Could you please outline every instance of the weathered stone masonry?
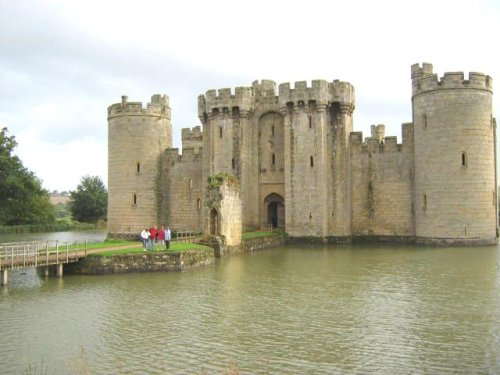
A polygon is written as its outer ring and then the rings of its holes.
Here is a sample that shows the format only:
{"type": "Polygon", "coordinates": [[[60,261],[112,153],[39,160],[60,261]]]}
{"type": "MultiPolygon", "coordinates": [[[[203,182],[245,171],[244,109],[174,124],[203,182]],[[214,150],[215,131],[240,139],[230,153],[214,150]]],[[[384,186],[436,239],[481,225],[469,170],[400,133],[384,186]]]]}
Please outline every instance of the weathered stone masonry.
{"type": "Polygon", "coordinates": [[[175,229],[210,232],[214,213],[226,224],[241,217],[241,222],[230,228],[271,226],[284,228],[290,238],[306,237],[332,241],[350,241],[357,238],[405,239],[412,242],[467,245],[495,243],[497,238],[495,134],[496,128],[492,113],[492,78],[483,74],[471,72],[466,80],[463,73],[446,73],[441,79],[434,74],[430,63],[411,67],[413,120],[402,125],[403,142],[399,145],[395,137],[385,136],[384,125],[372,126],[371,136],[364,140],[361,132],[353,132],[354,87],[345,81],[313,81],[310,87],[304,82],[276,85],[272,80],[255,81],[251,87],[211,90],[198,97],[198,113],[202,126],[182,130],[183,153],[171,148],[170,110],[167,97],[155,95],[145,110],[140,103],[128,103],[126,98],[108,108],[109,144],[109,196],[108,219],[110,233],[139,232],[144,225],[166,223],[175,229]],[[220,173],[233,174],[239,181],[239,202],[217,208],[205,205],[208,177],[220,173]]]}

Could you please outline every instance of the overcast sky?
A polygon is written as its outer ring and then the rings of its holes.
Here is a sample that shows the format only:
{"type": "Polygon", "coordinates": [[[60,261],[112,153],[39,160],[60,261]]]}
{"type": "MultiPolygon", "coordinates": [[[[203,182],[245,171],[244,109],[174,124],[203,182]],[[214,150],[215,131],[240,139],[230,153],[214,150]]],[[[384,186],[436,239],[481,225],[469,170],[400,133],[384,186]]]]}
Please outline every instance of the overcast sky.
{"type": "MultiPolygon", "coordinates": [[[[276,2],[259,0],[245,1],[230,0],[128,1],[0,0],[0,127],[6,127],[19,143],[16,152],[26,167],[38,176],[47,190],[75,190],[83,175],[98,175],[107,185],[107,107],[127,95],[130,101],[148,102],[153,94],[167,94],[170,99],[175,147],[180,147],[181,128],[200,125],[197,115],[197,96],[211,89],[251,85],[254,80],[271,79],[278,83],[317,79],[349,81],[356,88],[356,109],[354,113],[354,129],[369,137],[369,125],[385,123],[387,135],[396,135],[401,143],[401,122],[411,122],[411,94],[410,65],[429,61],[440,76],[447,71],[481,72],[493,76],[494,91],[500,79],[500,46],[498,42],[500,14],[500,0],[410,1],[374,0],[276,2]]],[[[494,114],[498,117],[499,93],[494,95],[494,114]]]]}

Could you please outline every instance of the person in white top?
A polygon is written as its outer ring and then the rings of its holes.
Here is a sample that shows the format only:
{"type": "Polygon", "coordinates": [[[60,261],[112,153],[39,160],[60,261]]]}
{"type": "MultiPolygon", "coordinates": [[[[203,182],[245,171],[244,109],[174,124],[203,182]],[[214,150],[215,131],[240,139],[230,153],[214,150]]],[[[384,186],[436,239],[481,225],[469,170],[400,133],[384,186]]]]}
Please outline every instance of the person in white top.
{"type": "Polygon", "coordinates": [[[169,227],[167,227],[165,231],[165,240],[166,248],[168,251],[170,247],[171,235],[171,231],[169,227]]]}
{"type": "Polygon", "coordinates": [[[146,248],[150,234],[148,230],[149,229],[143,229],[140,235],[141,240],[143,244],[143,251],[146,251],[146,248]]]}

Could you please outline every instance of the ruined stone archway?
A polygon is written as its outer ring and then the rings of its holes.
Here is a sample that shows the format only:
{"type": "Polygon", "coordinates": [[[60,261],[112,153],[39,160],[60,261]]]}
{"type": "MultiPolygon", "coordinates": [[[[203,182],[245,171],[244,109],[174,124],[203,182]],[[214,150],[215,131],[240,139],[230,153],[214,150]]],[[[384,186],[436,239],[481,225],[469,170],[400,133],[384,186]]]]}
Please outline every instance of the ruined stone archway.
{"type": "Polygon", "coordinates": [[[285,228],[285,209],[284,200],[282,196],[278,194],[272,193],[265,198],[264,203],[265,220],[265,224],[270,225],[274,228],[285,228]]]}
{"type": "Polygon", "coordinates": [[[219,232],[219,215],[216,209],[214,208],[212,208],[210,212],[210,222],[209,233],[212,235],[217,235],[219,232]]]}

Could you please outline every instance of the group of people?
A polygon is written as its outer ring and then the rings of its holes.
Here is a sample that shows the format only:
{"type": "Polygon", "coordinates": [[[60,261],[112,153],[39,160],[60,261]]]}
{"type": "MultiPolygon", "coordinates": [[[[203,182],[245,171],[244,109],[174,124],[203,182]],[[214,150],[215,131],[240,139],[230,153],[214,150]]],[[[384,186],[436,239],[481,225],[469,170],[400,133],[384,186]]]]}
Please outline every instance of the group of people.
{"type": "Polygon", "coordinates": [[[146,228],[140,233],[140,238],[143,244],[143,251],[149,250],[153,252],[156,248],[160,250],[165,246],[167,251],[170,249],[171,231],[169,227],[162,226],[158,231],[157,225],[153,225],[155,226],[148,229],[146,228]]]}

